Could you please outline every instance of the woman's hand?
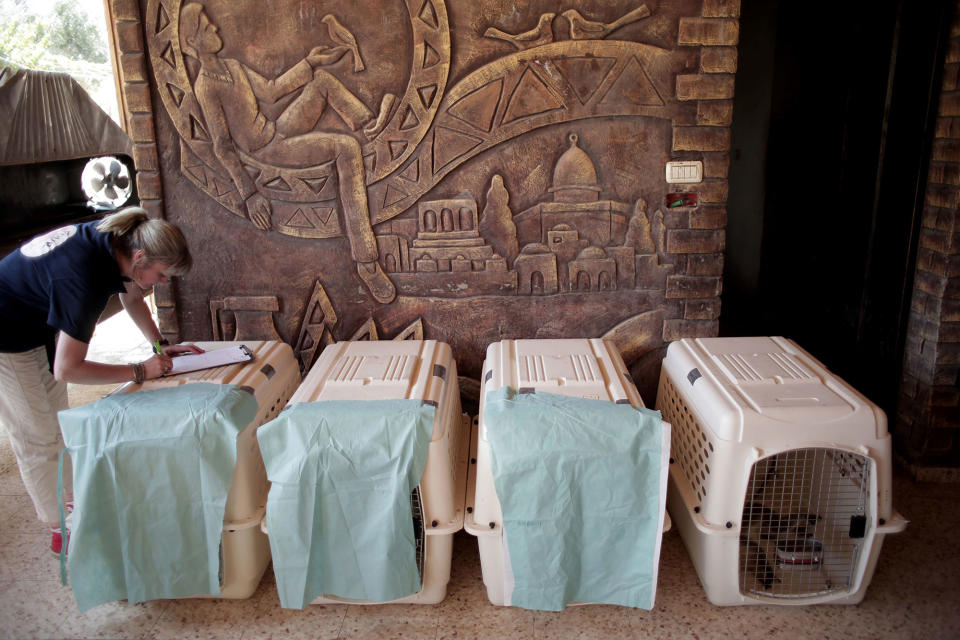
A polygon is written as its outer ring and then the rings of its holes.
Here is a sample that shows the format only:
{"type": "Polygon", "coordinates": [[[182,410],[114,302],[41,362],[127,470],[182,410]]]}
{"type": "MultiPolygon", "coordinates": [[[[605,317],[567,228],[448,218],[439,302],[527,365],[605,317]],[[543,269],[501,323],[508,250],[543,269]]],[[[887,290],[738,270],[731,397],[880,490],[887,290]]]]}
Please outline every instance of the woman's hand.
{"type": "Polygon", "coordinates": [[[165,354],[157,354],[142,363],[145,368],[145,372],[144,379],[154,379],[162,376],[171,370],[172,366],[172,362],[170,356],[165,354]]]}
{"type": "Polygon", "coordinates": [[[199,354],[200,353],[205,353],[203,349],[195,345],[189,344],[179,344],[177,345],[166,345],[162,347],[163,353],[169,356],[174,356],[193,353],[199,354]]]}

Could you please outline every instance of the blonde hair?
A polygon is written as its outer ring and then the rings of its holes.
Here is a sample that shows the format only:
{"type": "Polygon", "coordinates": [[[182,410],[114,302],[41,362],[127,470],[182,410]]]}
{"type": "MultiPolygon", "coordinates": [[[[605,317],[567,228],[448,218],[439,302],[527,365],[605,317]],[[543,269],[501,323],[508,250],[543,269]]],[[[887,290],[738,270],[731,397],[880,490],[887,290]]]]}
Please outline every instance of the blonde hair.
{"type": "Polygon", "coordinates": [[[145,210],[139,207],[129,207],[106,216],[97,226],[97,230],[111,235],[111,242],[114,250],[122,253],[129,259],[135,251],[143,249],[148,264],[157,263],[166,265],[169,275],[179,276],[184,274],[192,267],[192,259],[184,235],[178,227],[164,220],[150,218],[145,210]]]}

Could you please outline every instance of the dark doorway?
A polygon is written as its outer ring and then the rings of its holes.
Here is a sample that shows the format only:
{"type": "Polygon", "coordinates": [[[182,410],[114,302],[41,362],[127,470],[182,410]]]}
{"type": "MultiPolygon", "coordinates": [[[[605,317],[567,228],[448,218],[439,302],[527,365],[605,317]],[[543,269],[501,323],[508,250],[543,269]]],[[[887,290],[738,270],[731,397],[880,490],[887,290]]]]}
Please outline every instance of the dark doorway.
{"type": "Polygon", "coordinates": [[[953,0],[840,2],[812,11],[809,5],[785,1],[743,0],[733,126],[721,335],[782,335],[793,339],[892,415],[897,397],[923,195],[945,51],[954,4],[953,0]]]}

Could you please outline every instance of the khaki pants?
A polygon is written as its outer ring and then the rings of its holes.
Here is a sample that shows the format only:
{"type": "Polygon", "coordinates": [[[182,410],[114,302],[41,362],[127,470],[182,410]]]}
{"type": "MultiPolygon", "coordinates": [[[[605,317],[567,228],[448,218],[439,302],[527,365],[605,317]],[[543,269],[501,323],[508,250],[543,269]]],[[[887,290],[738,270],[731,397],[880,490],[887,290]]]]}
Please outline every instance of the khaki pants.
{"type": "MultiPolygon", "coordinates": [[[[68,408],[67,384],[55,380],[49,369],[45,347],[40,347],[23,353],[0,353],[0,421],[6,429],[26,488],[33,502],[39,519],[49,524],[60,523],[57,491],[58,454],[64,447],[56,412],[68,408]]],[[[72,494],[72,469],[69,456],[64,456],[63,492],[66,501],[72,494]]]]}

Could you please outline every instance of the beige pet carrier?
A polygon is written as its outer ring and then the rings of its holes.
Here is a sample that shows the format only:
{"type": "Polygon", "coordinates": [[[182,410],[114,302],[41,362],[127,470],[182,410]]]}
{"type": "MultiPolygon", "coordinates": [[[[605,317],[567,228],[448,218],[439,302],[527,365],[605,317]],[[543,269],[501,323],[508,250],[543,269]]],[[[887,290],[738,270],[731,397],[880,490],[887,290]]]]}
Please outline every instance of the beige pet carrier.
{"type": "MultiPolygon", "coordinates": [[[[289,403],[337,400],[421,399],[436,406],[433,432],[421,481],[411,495],[414,530],[417,543],[417,562],[422,582],[422,590],[393,603],[436,604],[444,599],[450,575],[453,535],[463,527],[464,505],[469,429],[461,410],[457,370],[449,346],[443,342],[406,340],[339,342],[326,347],[289,403]]],[[[341,603],[378,604],[372,601],[348,599],[330,595],[317,598],[311,604],[341,603]]]]}
{"type": "MultiPolygon", "coordinates": [[[[512,573],[503,534],[501,505],[496,493],[491,462],[491,452],[484,423],[483,398],[490,391],[507,386],[522,392],[533,390],[645,407],[619,353],[612,343],[598,339],[501,340],[488,346],[483,367],[480,414],[472,436],[471,467],[467,485],[468,513],[464,528],[478,539],[483,578],[490,603],[500,606],[506,605],[506,592],[511,589],[512,573]]],[[[670,519],[665,510],[666,485],[660,489],[661,500],[660,511],[664,532],[670,529],[670,519]]],[[[668,450],[670,425],[664,422],[664,453],[668,450]]]]}
{"type": "Polygon", "coordinates": [[[253,361],[149,380],[140,385],[126,384],[115,392],[128,392],[166,388],[189,383],[231,384],[251,389],[258,403],[258,411],[253,421],[237,437],[237,459],[231,486],[226,500],[221,555],[221,597],[232,599],[248,598],[255,591],[270,560],[269,542],[258,526],[264,515],[268,489],[266,474],[256,437],[256,429],[276,416],[294,393],[300,381],[298,363],[289,345],[276,341],[249,341],[245,342],[196,342],[198,346],[208,351],[241,344],[245,344],[254,356],[253,361]]]}
{"type": "Polygon", "coordinates": [[[674,426],[668,506],[710,601],[717,605],[762,604],[856,603],[862,600],[873,573],[884,536],[902,530],[907,522],[893,510],[891,498],[891,445],[884,413],[789,339],[763,337],[686,339],[670,344],[660,376],[657,407],[674,426]]]}

